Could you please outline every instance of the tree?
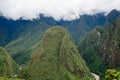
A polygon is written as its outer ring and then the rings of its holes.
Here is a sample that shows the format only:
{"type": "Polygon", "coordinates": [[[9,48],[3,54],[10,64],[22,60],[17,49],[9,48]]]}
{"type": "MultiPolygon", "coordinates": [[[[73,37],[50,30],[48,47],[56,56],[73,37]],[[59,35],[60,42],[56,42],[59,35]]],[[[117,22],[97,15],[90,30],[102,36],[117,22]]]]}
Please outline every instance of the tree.
{"type": "Polygon", "coordinates": [[[120,80],[120,72],[114,69],[109,69],[106,71],[105,80],[120,80]]]}

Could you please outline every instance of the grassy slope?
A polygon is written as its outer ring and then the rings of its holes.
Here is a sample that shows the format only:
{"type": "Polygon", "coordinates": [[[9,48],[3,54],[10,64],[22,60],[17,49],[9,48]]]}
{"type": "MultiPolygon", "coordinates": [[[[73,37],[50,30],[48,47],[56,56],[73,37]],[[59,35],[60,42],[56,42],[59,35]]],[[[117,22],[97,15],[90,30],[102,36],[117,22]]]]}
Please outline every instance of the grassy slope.
{"type": "Polygon", "coordinates": [[[17,78],[17,76],[19,72],[19,66],[15,63],[11,57],[12,56],[9,56],[5,49],[1,47],[0,48],[0,80],[26,80],[24,79],[17,78]],[[15,75],[16,75],[16,76],[15,77],[15,75]]]}
{"type": "Polygon", "coordinates": [[[43,36],[40,48],[32,57],[29,65],[29,69],[28,69],[26,74],[22,75],[22,77],[26,78],[28,80],[35,80],[33,79],[40,80],[47,80],[45,79],[54,80],[82,80],[93,79],[92,74],[91,76],[90,72],[86,66],[83,60],[80,56],[72,39],[68,32],[64,28],[60,27],[54,27],[56,28],[51,28],[46,31],[43,36]]]}
{"type": "Polygon", "coordinates": [[[17,65],[8,54],[5,50],[6,49],[4,49],[0,47],[0,76],[6,76],[10,77],[13,76],[17,67],[17,65]]]}

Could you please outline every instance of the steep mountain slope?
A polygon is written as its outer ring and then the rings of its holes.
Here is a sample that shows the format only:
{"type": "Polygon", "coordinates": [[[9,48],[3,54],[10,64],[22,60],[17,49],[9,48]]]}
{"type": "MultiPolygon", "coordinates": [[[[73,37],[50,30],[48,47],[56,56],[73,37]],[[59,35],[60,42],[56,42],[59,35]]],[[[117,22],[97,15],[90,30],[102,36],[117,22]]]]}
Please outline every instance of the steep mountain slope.
{"type": "MultiPolygon", "coordinates": [[[[7,41],[6,36],[8,34],[4,33],[5,29],[2,29],[0,25],[0,46],[4,46],[6,43],[6,39],[7,41]]],[[[7,31],[6,30],[6,32],[7,32],[7,31]]]]}
{"type": "MultiPolygon", "coordinates": [[[[55,27],[48,29],[44,34],[44,36],[43,36],[39,50],[36,51],[32,56],[29,66],[28,71],[26,70],[28,73],[22,75],[21,77],[23,77],[27,80],[60,80],[83,80],[94,79],[90,72],[86,66],[83,60],[79,54],[73,40],[72,39],[69,33],[64,28],[60,27],[55,27]],[[27,77],[25,76],[26,74],[27,76],[27,77]]],[[[22,72],[25,73],[25,70],[22,72]]]]}
{"type": "Polygon", "coordinates": [[[116,19],[119,18],[120,18],[120,11],[114,10],[112,10],[106,17],[104,24],[106,26],[107,26],[116,19]]]}
{"type": "Polygon", "coordinates": [[[93,16],[89,15],[83,15],[79,17],[81,18],[71,21],[60,21],[60,25],[65,26],[65,28],[67,28],[69,32],[70,32],[74,39],[74,41],[75,39],[77,43],[78,41],[78,40],[82,38],[82,37],[96,26],[101,25],[101,26],[104,25],[105,17],[106,16],[102,13],[98,13],[100,14],[91,15],[93,16]]]}
{"type": "Polygon", "coordinates": [[[15,70],[17,67],[16,63],[15,63],[5,50],[6,49],[4,49],[0,47],[0,76],[6,76],[10,77],[14,75],[15,74],[15,70]]]}
{"type": "Polygon", "coordinates": [[[25,26],[29,26],[22,32],[20,32],[22,33],[18,35],[20,36],[16,39],[12,41],[7,45],[5,47],[6,49],[16,62],[20,64],[26,63],[29,59],[32,52],[33,52],[40,46],[40,42],[42,34],[48,27],[49,29],[49,25],[46,24],[46,23],[40,22],[42,23],[30,23],[25,26]]]}
{"type": "Polygon", "coordinates": [[[97,73],[101,75],[104,74],[105,70],[108,68],[116,68],[120,66],[120,53],[119,55],[120,51],[120,31],[119,33],[120,27],[120,19],[118,19],[116,20],[108,26],[105,30],[99,29],[99,30],[95,28],[95,29],[90,32],[80,43],[79,46],[79,50],[81,53],[83,57],[86,61],[90,69],[93,72],[97,73]],[[94,66],[96,67],[93,67],[94,66]]]}
{"type": "Polygon", "coordinates": [[[119,55],[120,51],[120,30],[119,32],[120,28],[120,19],[115,20],[111,25],[110,23],[110,25],[107,29],[104,35],[102,40],[101,41],[101,50],[100,48],[103,60],[109,63],[109,68],[116,68],[120,66],[120,53],[119,55]]]}
{"type": "MultiPolygon", "coordinates": [[[[17,38],[18,36],[22,31],[22,30],[26,28],[26,26],[25,25],[29,22],[31,21],[23,20],[15,20],[17,21],[6,19],[5,17],[1,16],[0,17],[0,31],[1,29],[0,34],[1,35],[3,36],[4,35],[4,44],[1,45],[4,46],[11,41],[17,38]],[[2,32],[2,33],[1,34],[1,32],[2,32]]],[[[3,37],[1,38],[2,40],[3,38],[3,37]]],[[[1,42],[0,41],[0,43],[1,43],[1,42]]]]}
{"type": "Polygon", "coordinates": [[[82,56],[86,61],[88,65],[88,66],[92,72],[99,74],[101,74],[101,70],[103,74],[105,70],[104,67],[105,69],[105,63],[104,65],[100,54],[99,53],[99,46],[101,38],[104,32],[104,29],[101,27],[97,27],[94,29],[85,36],[87,37],[85,37],[81,40],[80,41],[78,45],[79,45],[79,51],[80,51],[82,56]]]}

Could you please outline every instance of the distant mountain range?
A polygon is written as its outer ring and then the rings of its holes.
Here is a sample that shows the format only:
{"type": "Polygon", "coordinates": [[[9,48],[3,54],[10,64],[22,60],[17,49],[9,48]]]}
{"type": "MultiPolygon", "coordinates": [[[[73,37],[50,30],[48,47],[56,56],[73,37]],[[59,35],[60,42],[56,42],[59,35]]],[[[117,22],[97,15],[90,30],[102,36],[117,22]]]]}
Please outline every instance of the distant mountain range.
{"type": "Polygon", "coordinates": [[[49,27],[59,25],[63,26],[68,29],[68,30],[76,41],[78,41],[81,37],[92,29],[97,26],[106,26],[117,18],[120,17],[120,12],[116,10],[112,10],[106,17],[104,14],[105,13],[94,14],[96,15],[83,15],[79,17],[81,18],[71,21],[63,21],[65,20],[56,21],[51,17],[45,17],[42,15],[40,15],[40,19],[34,19],[33,21],[27,20],[22,20],[22,18],[18,20],[15,21],[10,19],[6,19],[4,16],[0,16],[0,29],[3,29],[0,31],[4,31],[4,32],[0,32],[1,33],[2,33],[1,36],[1,37],[4,36],[4,41],[3,39],[4,43],[0,43],[0,45],[4,45],[3,46],[13,40],[17,38],[25,29],[26,28],[30,26],[36,26],[40,24],[42,22],[43,22],[49,26],[49,27]],[[6,38],[7,36],[7,40],[6,38]]]}

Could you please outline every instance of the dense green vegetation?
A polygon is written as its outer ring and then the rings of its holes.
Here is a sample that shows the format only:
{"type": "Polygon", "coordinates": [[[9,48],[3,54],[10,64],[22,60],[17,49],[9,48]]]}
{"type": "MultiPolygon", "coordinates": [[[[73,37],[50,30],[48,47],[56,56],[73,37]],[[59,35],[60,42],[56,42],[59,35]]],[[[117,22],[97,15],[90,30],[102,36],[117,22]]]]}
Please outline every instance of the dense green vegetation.
{"type": "Polygon", "coordinates": [[[0,46],[5,46],[6,44],[6,40],[7,38],[6,37],[7,33],[4,33],[8,31],[5,31],[5,28],[3,29],[2,30],[0,25],[0,46]]]}
{"type": "Polygon", "coordinates": [[[29,65],[28,69],[21,71],[20,77],[25,78],[27,80],[40,80],[38,79],[45,80],[81,80],[94,79],[89,70],[85,64],[84,60],[81,57],[78,52],[73,40],[72,39],[68,32],[64,28],[60,27],[54,27],[49,29],[44,33],[39,50],[38,50],[32,55],[31,60],[29,64],[29,65]]]}
{"type": "Polygon", "coordinates": [[[109,68],[116,68],[120,66],[120,53],[119,55],[120,51],[120,30],[119,32],[120,28],[120,19],[115,20],[112,24],[110,24],[105,33],[102,39],[101,50],[102,50],[101,54],[102,52],[102,57],[105,62],[109,63],[109,68]]]}
{"type": "Polygon", "coordinates": [[[25,80],[25,79],[13,78],[12,78],[0,77],[0,80],[25,80]]]}
{"type": "Polygon", "coordinates": [[[96,73],[103,77],[104,76],[104,72],[105,72],[107,68],[116,68],[120,66],[120,53],[119,55],[120,51],[120,31],[119,33],[120,27],[120,19],[115,20],[113,23],[112,23],[105,29],[100,28],[102,27],[97,27],[87,34],[86,37],[84,37],[82,41],[79,42],[79,51],[80,51],[82,56],[85,60],[87,62],[88,66],[92,72],[96,73]]]}
{"type": "Polygon", "coordinates": [[[43,32],[48,28],[50,27],[45,23],[40,23],[36,26],[33,27],[34,24],[29,23],[31,24],[27,25],[30,27],[26,29],[19,35],[19,37],[15,40],[11,41],[8,45],[5,46],[5,48],[8,52],[13,58],[17,63],[21,64],[25,63],[23,64],[27,63],[30,58],[30,56],[35,50],[36,52],[36,49],[40,46],[40,42],[42,35],[43,32]]]}
{"type": "Polygon", "coordinates": [[[5,42],[4,43],[5,39],[4,41],[5,38],[3,34],[2,35],[2,30],[0,30],[0,39],[1,37],[0,42],[0,46],[3,46],[5,42]]]}
{"type": "Polygon", "coordinates": [[[105,76],[105,80],[120,80],[120,71],[118,71],[114,69],[108,69],[106,72],[105,76]]]}
{"type": "Polygon", "coordinates": [[[104,29],[101,27],[96,27],[96,28],[91,31],[91,32],[87,34],[85,38],[79,42],[79,50],[82,56],[85,60],[87,63],[87,64],[91,71],[100,75],[104,73],[106,69],[106,63],[103,62],[102,59],[101,55],[99,53],[99,49],[100,41],[104,32],[104,29]]]}
{"type": "Polygon", "coordinates": [[[4,49],[0,47],[0,76],[6,76],[10,77],[12,75],[13,77],[16,67],[17,69],[17,65],[16,64],[8,54],[4,49]]]}
{"type": "Polygon", "coordinates": [[[23,80],[25,79],[20,79],[16,78],[17,76],[18,71],[19,73],[19,68],[18,70],[19,67],[18,66],[12,59],[5,50],[4,48],[0,47],[0,80],[23,80]]]}

